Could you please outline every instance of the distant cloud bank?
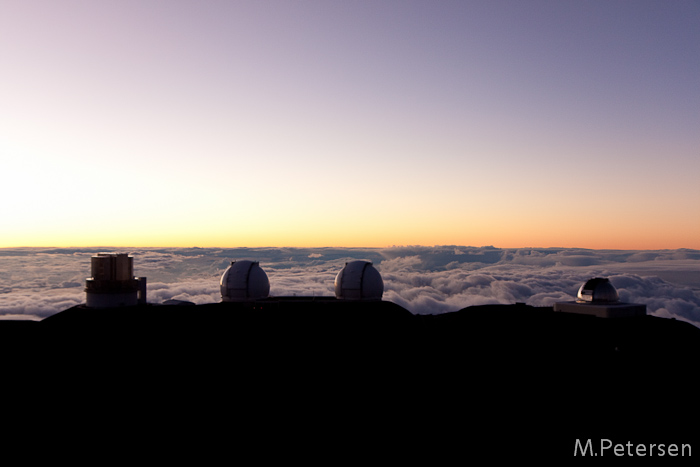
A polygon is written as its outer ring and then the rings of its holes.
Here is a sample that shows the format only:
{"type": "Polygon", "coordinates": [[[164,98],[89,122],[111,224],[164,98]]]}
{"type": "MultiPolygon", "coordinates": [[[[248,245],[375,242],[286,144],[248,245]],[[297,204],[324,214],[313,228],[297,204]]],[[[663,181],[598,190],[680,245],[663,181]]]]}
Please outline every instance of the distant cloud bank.
{"type": "Polygon", "coordinates": [[[450,312],[472,305],[522,302],[536,306],[548,306],[557,301],[572,300],[581,284],[590,277],[599,276],[609,277],[618,290],[621,300],[646,304],[649,314],[688,321],[700,327],[700,251],[687,249],[649,251],[546,248],[503,249],[491,247],[442,246],[438,247],[397,247],[382,249],[333,248],[237,248],[233,249],[171,248],[102,249],[88,248],[60,248],[48,249],[26,248],[0,249],[0,318],[8,319],[25,317],[40,319],[84,302],[83,282],[90,274],[90,256],[101,251],[121,251],[133,254],[135,274],[148,277],[148,301],[154,304],[170,299],[188,300],[200,304],[220,301],[219,278],[232,260],[251,259],[259,262],[270,278],[271,295],[333,295],[333,280],[346,261],[360,259],[371,260],[381,273],[385,284],[384,299],[394,302],[417,314],[450,312]]]}

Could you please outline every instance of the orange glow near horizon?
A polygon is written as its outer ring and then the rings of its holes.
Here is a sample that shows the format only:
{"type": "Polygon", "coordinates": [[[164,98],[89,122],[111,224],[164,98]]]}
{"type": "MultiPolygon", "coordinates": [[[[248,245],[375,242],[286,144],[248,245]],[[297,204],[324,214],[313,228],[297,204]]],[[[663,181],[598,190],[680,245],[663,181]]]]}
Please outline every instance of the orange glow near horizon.
{"type": "Polygon", "coordinates": [[[32,2],[10,2],[0,17],[2,72],[0,76],[0,171],[0,247],[37,246],[384,247],[394,245],[442,245],[616,249],[700,249],[700,135],[698,123],[700,63],[691,44],[700,44],[700,5],[668,3],[661,18],[653,1],[632,9],[624,2],[571,2],[564,5],[504,8],[492,2],[451,2],[435,9],[425,3],[312,2],[302,5],[275,0],[268,2],[179,2],[176,10],[161,2],[132,2],[126,7],[108,2],[79,2],[67,9],[58,2],[42,2],[40,15],[32,2]]]}
{"type": "Polygon", "coordinates": [[[587,220],[584,213],[561,207],[575,202],[570,199],[547,203],[545,197],[538,197],[545,209],[536,211],[515,197],[498,199],[482,206],[475,203],[465,206],[434,196],[413,200],[408,204],[387,207],[381,203],[373,205],[371,196],[364,200],[352,192],[346,203],[353,197],[361,209],[347,203],[348,209],[337,209],[332,203],[303,200],[310,205],[273,205],[274,196],[265,199],[265,209],[240,208],[227,218],[221,214],[226,212],[227,204],[187,208],[189,217],[179,217],[176,209],[169,208],[155,212],[132,210],[100,213],[96,204],[86,216],[75,210],[65,214],[53,213],[42,218],[24,214],[18,223],[3,227],[0,247],[77,247],[100,246],[127,247],[344,247],[385,247],[395,245],[432,245],[492,246],[504,248],[557,247],[634,250],[691,248],[700,250],[700,216],[693,217],[685,213],[668,210],[652,218],[631,207],[625,212],[619,212],[614,205],[608,209],[599,209],[596,220],[587,220]]]}
{"type": "Polygon", "coordinates": [[[394,226],[363,224],[354,230],[341,225],[337,229],[332,226],[316,227],[308,232],[302,225],[284,226],[272,223],[264,228],[227,226],[213,232],[205,226],[182,226],[174,224],[170,229],[140,230],[137,225],[112,231],[81,232],[76,229],[55,230],[51,235],[41,231],[31,235],[4,236],[0,244],[1,248],[16,247],[218,247],[226,248],[243,247],[301,247],[310,248],[333,247],[353,247],[382,248],[391,246],[418,245],[428,246],[443,245],[476,246],[492,246],[500,248],[554,247],[598,249],[641,250],[676,249],[681,248],[700,249],[700,242],[690,231],[667,232],[652,226],[637,226],[639,234],[631,236],[628,229],[615,229],[611,226],[561,225],[546,222],[539,229],[532,225],[500,223],[493,228],[451,223],[451,229],[446,229],[444,223],[434,227],[418,224],[396,222],[394,226]]]}

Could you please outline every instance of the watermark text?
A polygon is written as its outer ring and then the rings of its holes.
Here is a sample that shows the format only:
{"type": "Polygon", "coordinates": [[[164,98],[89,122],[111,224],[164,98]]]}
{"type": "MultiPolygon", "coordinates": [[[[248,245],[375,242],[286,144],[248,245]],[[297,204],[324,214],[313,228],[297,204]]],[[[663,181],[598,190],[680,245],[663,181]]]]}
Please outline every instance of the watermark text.
{"type": "Polygon", "coordinates": [[[582,440],[576,438],[574,446],[574,456],[620,456],[636,457],[663,457],[667,456],[676,457],[692,457],[692,448],[690,444],[660,443],[635,443],[631,442],[621,443],[614,443],[609,439],[600,439],[599,444],[590,439],[582,440]]]}

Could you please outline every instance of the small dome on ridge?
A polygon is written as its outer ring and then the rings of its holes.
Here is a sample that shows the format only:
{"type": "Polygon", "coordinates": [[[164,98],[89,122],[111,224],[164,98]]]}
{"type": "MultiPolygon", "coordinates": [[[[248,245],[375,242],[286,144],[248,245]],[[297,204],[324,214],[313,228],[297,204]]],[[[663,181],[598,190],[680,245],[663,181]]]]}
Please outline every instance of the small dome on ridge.
{"type": "Polygon", "coordinates": [[[335,279],[335,294],[338,299],[357,300],[381,300],[383,293],[384,284],[380,274],[374,267],[370,261],[349,261],[345,266],[337,275],[335,279]]]}
{"type": "Polygon", "coordinates": [[[227,302],[259,299],[268,297],[270,288],[270,284],[267,275],[257,262],[246,260],[233,261],[229,267],[223,272],[220,282],[222,301],[227,302]]]}
{"type": "Polygon", "coordinates": [[[591,278],[581,286],[578,292],[578,301],[591,302],[614,302],[619,301],[619,296],[617,291],[608,278],[591,278]]]}

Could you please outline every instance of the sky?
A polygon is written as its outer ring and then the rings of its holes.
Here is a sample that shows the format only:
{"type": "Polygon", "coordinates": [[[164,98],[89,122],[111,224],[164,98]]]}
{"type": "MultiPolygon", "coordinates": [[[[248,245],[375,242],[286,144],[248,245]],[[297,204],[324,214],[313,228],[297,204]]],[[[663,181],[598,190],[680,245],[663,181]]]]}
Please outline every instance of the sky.
{"type": "Polygon", "coordinates": [[[135,247],[386,247],[392,245],[452,245],[650,250],[700,247],[700,1],[669,1],[374,1],[0,0],[0,197],[0,247],[130,246],[135,247]]]}
{"type": "MultiPolygon", "coordinates": [[[[270,280],[270,296],[334,296],[334,279],[348,260],[370,260],[381,274],[384,284],[383,300],[395,303],[415,314],[436,314],[455,311],[472,305],[525,303],[534,306],[551,306],[556,302],[574,300],[580,286],[591,277],[607,277],[616,288],[622,302],[646,304],[649,315],[686,321],[700,327],[700,250],[598,250],[567,248],[528,248],[504,249],[493,247],[433,246],[383,248],[159,248],[115,249],[134,256],[134,275],[147,277],[147,301],[154,305],[171,299],[188,301],[198,304],[221,302],[220,277],[233,260],[248,259],[258,261],[270,280]]],[[[102,250],[98,248],[0,248],[0,319],[41,319],[85,302],[85,279],[90,276],[90,257],[102,250]]]]}

